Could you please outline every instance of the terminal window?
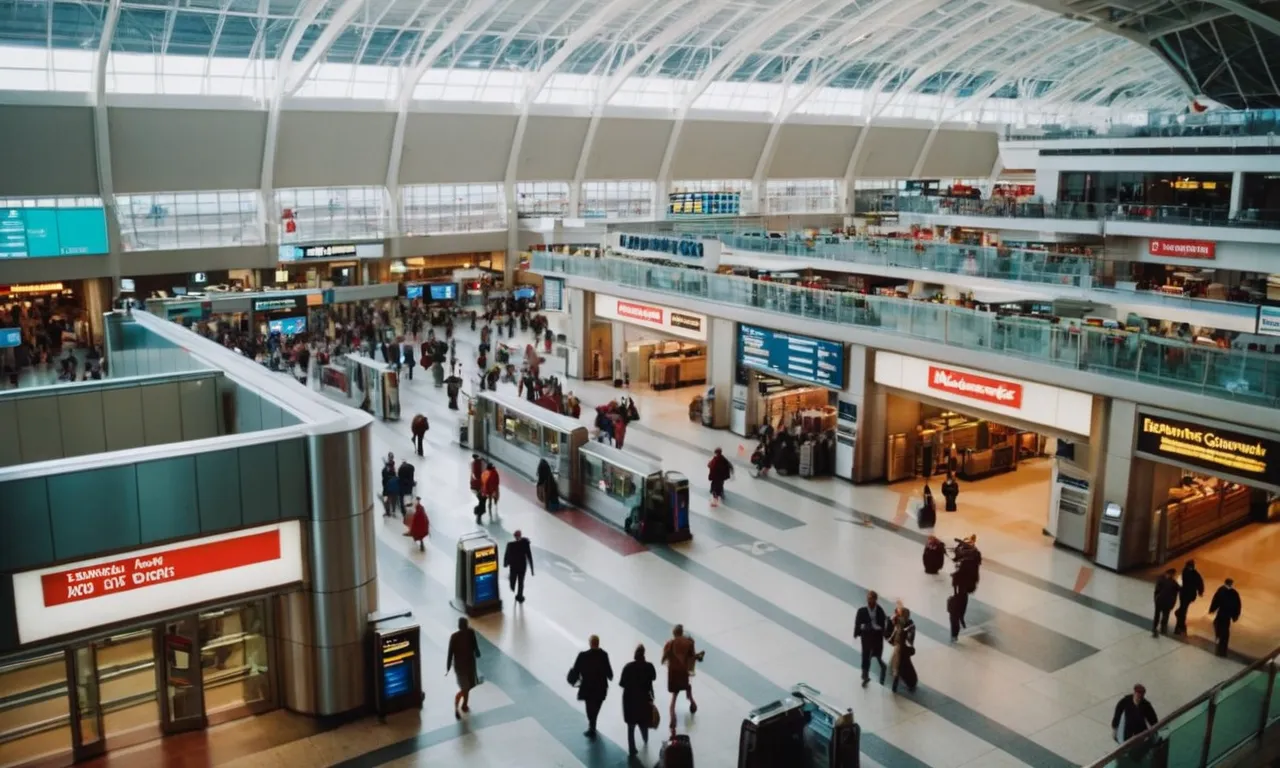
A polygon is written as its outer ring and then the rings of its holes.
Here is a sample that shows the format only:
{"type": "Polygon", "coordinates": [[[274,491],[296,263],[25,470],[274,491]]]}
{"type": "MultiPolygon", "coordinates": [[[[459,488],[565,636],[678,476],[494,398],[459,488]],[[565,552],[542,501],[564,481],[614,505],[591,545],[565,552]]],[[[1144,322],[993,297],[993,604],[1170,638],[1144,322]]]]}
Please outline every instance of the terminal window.
{"type": "Polygon", "coordinates": [[[434,184],[405,186],[400,189],[402,209],[401,233],[408,235],[418,235],[502,230],[507,224],[505,196],[501,183],[473,183],[469,184],[434,184]]]}
{"type": "Polygon", "coordinates": [[[568,182],[518,182],[516,186],[516,202],[517,214],[521,217],[564,217],[570,215],[569,206],[570,187],[568,182]]]}
{"type": "Polygon", "coordinates": [[[645,180],[624,180],[622,181],[585,181],[582,185],[579,215],[585,218],[652,218],[656,182],[645,180]]]}
{"type": "Polygon", "coordinates": [[[257,190],[228,190],[224,191],[194,191],[117,195],[115,199],[122,244],[126,251],[143,251],[243,245],[262,245],[265,239],[260,211],[260,196],[257,190]]]}
{"type": "Polygon", "coordinates": [[[277,190],[275,196],[281,243],[380,239],[386,236],[389,207],[385,188],[375,186],[352,187],[289,188],[277,190]]]}

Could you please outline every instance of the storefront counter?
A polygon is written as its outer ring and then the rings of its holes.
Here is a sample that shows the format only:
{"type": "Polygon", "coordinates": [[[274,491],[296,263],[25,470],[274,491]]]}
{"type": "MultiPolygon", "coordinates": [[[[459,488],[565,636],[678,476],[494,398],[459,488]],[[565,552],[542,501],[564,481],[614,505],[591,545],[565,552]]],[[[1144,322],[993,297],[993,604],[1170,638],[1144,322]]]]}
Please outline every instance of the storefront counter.
{"type": "Polygon", "coordinates": [[[1170,500],[1163,509],[1166,521],[1166,551],[1170,554],[1184,550],[1219,534],[1228,528],[1246,520],[1251,510],[1252,489],[1239,484],[1212,479],[1206,479],[1173,489],[1171,494],[1179,497],[1170,500]]]}
{"type": "Polygon", "coordinates": [[[706,383],[707,358],[704,354],[696,357],[673,356],[655,357],[650,358],[648,381],[653,388],[658,390],[706,383]]]}
{"type": "Polygon", "coordinates": [[[998,474],[1016,470],[1017,464],[1017,453],[1013,445],[1003,445],[997,447],[978,450],[968,450],[963,453],[963,461],[958,472],[961,479],[972,481],[998,474]]]}

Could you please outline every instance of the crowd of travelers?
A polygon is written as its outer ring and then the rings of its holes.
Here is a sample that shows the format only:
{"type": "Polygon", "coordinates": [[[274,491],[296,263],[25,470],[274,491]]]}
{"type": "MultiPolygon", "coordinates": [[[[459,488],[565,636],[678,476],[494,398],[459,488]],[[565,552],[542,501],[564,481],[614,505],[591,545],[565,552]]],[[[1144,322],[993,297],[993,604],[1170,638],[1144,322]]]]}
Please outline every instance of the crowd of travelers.
{"type": "Polygon", "coordinates": [[[88,322],[82,310],[58,301],[15,302],[0,307],[0,329],[16,329],[19,342],[14,346],[0,348],[0,387],[17,387],[25,376],[44,372],[59,383],[101,379],[105,374],[105,362],[101,347],[90,342],[88,322]]]}

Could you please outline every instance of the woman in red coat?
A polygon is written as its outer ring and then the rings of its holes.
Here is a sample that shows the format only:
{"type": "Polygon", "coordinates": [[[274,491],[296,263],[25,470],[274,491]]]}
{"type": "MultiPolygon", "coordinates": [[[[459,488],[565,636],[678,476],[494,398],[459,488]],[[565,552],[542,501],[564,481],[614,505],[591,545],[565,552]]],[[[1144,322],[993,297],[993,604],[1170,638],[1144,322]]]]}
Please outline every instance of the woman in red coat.
{"type": "Polygon", "coordinates": [[[424,540],[429,536],[429,520],[420,498],[415,496],[414,510],[408,522],[408,530],[405,535],[411,537],[418,545],[421,551],[425,550],[424,540]]]}

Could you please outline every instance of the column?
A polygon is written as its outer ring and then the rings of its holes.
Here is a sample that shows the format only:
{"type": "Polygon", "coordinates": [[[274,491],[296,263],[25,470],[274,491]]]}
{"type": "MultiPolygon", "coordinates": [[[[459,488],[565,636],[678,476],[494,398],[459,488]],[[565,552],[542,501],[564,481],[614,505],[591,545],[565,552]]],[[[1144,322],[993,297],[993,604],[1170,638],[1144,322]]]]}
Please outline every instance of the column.
{"type": "Polygon", "coordinates": [[[594,294],[584,290],[565,286],[564,291],[565,312],[561,314],[563,319],[562,327],[566,340],[566,377],[582,379],[587,366],[587,355],[594,304],[594,294]]]}
{"type": "Polygon", "coordinates": [[[713,407],[712,426],[718,429],[729,428],[731,405],[734,398],[735,374],[737,363],[737,324],[733,321],[719,318],[709,317],[707,339],[707,386],[715,388],[715,397],[713,407]]]}
{"type": "Polygon", "coordinates": [[[1232,174],[1229,208],[1229,217],[1232,221],[1238,217],[1241,209],[1244,188],[1244,172],[1237,171],[1232,174]]]}
{"type": "Polygon", "coordinates": [[[283,671],[281,704],[292,711],[314,716],[329,716],[353,711],[366,706],[365,639],[367,617],[378,608],[374,497],[369,424],[354,431],[315,435],[308,437],[307,462],[311,516],[306,522],[306,580],[302,589],[276,599],[277,662],[283,671]]]}
{"type": "Polygon", "coordinates": [[[83,296],[88,319],[91,344],[103,346],[105,351],[104,330],[104,314],[112,310],[113,302],[113,286],[109,278],[91,278],[83,281],[83,296]]]}
{"type": "Polygon", "coordinates": [[[1090,522],[1092,529],[1088,533],[1088,552],[1097,552],[1097,523],[1103,510],[1110,502],[1119,505],[1123,510],[1120,560],[1122,569],[1129,564],[1146,563],[1145,555],[1151,530],[1151,509],[1131,509],[1129,503],[1135,483],[1141,485],[1133,464],[1133,449],[1135,438],[1137,407],[1132,401],[1112,400],[1101,408],[1095,405],[1095,416],[1100,409],[1107,424],[1107,435],[1100,441],[1102,449],[1096,460],[1090,507],[1090,522]]]}
{"type": "MultiPolygon", "coordinates": [[[[852,427],[854,444],[851,468],[837,467],[837,475],[856,482],[865,482],[878,477],[871,467],[879,467],[882,473],[884,464],[883,457],[885,443],[883,436],[874,442],[870,440],[871,435],[866,428],[869,424],[868,396],[874,396],[874,350],[861,345],[849,345],[847,352],[846,385],[838,398],[837,440],[841,438],[841,430],[852,427]]],[[[839,442],[837,448],[837,461],[844,457],[839,442]]]]}

